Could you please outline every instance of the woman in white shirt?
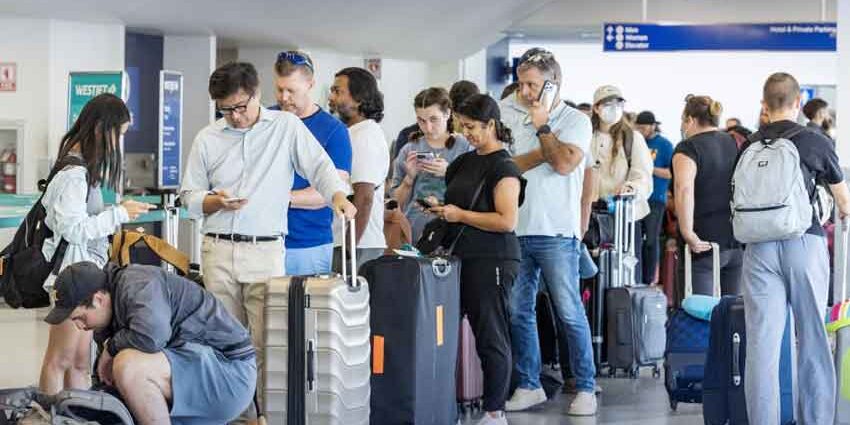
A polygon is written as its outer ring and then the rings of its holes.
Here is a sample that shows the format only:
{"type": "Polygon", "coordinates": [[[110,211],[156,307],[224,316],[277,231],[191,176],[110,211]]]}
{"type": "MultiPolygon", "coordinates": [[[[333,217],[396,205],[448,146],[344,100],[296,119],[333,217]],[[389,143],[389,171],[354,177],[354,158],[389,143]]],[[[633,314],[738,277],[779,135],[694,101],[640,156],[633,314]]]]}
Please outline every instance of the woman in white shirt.
{"type": "MultiPolygon", "coordinates": [[[[130,115],[123,101],[112,94],[102,94],[89,101],[82,110],[78,119],[62,140],[57,158],[57,167],[62,167],[48,184],[42,202],[46,210],[45,222],[55,235],[44,242],[43,251],[45,258],[51,258],[62,240],[67,241],[67,248],[61,260],[60,270],[73,263],[89,260],[102,267],[108,260],[108,237],[121,225],[148,211],[151,205],[130,200],[124,201],[120,206],[104,209],[100,188],[104,185],[117,190],[123,160],[118,141],[129,125],[130,115]]],[[[65,389],[88,389],[92,331],[79,329],[68,319],[63,324],[50,326],[48,344],[41,370],[39,389],[47,395],[53,395],[65,389]]],[[[55,276],[50,276],[44,286],[50,292],[55,276]]]]}
{"type": "MultiPolygon", "coordinates": [[[[617,87],[606,85],[597,89],[594,95],[591,120],[594,131],[591,146],[593,177],[592,187],[593,195],[585,198],[591,201],[603,200],[613,195],[634,194],[635,220],[640,220],[650,213],[648,201],[653,189],[652,173],[653,163],[650,152],[642,135],[630,125],[624,116],[624,108],[625,100],[617,87]]],[[[654,277],[641,277],[640,257],[643,236],[639,226],[635,226],[634,251],[639,263],[635,266],[636,274],[636,282],[649,281],[654,277]]]]}

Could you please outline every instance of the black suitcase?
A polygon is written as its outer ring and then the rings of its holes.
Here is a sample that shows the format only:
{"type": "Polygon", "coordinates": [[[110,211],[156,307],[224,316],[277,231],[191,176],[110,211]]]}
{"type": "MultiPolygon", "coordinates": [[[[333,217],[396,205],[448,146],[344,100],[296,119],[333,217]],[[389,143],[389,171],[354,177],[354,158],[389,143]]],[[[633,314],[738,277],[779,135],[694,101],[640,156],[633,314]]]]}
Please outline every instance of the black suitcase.
{"type": "Polygon", "coordinates": [[[460,262],[457,258],[386,256],[365,263],[359,272],[370,282],[370,298],[372,342],[371,409],[371,424],[454,424],[457,420],[456,373],[460,319],[460,297],[459,290],[460,262]]]}

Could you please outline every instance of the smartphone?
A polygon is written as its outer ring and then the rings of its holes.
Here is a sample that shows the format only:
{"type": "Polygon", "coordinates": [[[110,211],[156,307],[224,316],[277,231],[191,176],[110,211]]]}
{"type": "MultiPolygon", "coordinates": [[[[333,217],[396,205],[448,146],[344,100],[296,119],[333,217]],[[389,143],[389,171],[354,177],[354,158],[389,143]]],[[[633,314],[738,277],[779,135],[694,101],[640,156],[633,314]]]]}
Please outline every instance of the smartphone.
{"type": "Polygon", "coordinates": [[[417,204],[419,205],[426,210],[431,208],[433,206],[423,198],[418,198],[420,199],[416,199],[417,204]]]}
{"type": "Polygon", "coordinates": [[[558,85],[550,80],[546,80],[544,84],[538,97],[538,101],[547,108],[551,109],[555,100],[555,97],[558,90],[558,85]]]}
{"type": "Polygon", "coordinates": [[[432,160],[436,158],[436,156],[434,152],[416,152],[416,157],[418,161],[428,161],[432,160]]]}

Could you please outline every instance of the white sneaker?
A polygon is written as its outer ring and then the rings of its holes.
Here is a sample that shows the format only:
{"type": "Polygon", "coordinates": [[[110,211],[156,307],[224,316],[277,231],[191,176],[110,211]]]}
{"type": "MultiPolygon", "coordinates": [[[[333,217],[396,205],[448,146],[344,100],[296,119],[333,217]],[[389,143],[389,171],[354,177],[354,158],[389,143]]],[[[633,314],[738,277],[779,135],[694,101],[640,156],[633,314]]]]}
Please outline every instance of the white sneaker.
{"type": "Polygon", "coordinates": [[[484,415],[478,423],[478,425],[508,425],[504,412],[498,412],[496,417],[491,416],[489,412],[485,412],[484,415]]]}
{"type": "Polygon", "coordinates": [[[592,416],[596,415],[597,409],[597,401],[595,393],[583,392],[578,392],[576,397],[571,404],[568,413],[571,416],[592,416]]]}
{"type": "Polygon", "coordinates": [[[540,388],[533,390],[517,388],[510,400],[506,401],[505,406],[505,411],[521,411],[545,402],[547,399],[544,389],[540,388]]]}

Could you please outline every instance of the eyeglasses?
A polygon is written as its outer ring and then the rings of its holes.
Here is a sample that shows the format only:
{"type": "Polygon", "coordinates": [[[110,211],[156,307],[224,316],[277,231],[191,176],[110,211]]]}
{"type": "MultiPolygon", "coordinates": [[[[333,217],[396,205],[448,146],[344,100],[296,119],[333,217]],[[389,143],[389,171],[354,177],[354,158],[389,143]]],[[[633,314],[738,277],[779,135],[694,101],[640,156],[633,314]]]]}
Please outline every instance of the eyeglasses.
{"type": "Polygon", "coordinates": [[[314,67],[309,57],[299,52],[295,51],[285,51],[278,54],[277,61],[280,62],[288,62],[294,65],[301,66],[305,66],[309,68],[311,72],[315,72],[314,67]]]}
{"type": "Polygon", "coordinates": [[[229,116],[235,113],[242,114],[246,112],[248,105],[253,98],[252,94],[244,103],[236,105],[223,107],[216,107],[217,112],[225,116],[229,116]]]}

